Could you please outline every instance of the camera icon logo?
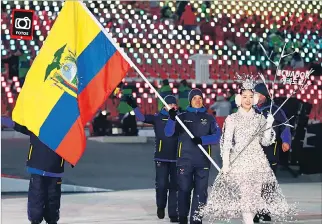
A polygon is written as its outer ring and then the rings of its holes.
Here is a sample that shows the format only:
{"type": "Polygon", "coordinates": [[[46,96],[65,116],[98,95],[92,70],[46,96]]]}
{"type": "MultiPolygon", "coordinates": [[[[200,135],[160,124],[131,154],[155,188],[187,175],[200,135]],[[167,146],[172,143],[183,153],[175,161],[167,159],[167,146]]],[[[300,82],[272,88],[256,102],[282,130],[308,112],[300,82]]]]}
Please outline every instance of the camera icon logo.
{"type": "Polygon", "coordinates": [[[16,29],[29,30],[31,27],[31,20],[27,17],[23,17],[25,18],[16,18],[15,21],[15,27],[16,29]]]}

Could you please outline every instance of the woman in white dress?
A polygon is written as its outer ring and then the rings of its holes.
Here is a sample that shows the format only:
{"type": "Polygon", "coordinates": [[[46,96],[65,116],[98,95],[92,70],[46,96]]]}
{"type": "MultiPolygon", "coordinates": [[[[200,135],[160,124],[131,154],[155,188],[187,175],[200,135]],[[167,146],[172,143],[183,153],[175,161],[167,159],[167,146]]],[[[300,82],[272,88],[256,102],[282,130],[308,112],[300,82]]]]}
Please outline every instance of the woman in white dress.
{"type": "Polygon", "coordinates": [[[248,80],[248,83],[244,81],[241,93],[236,96],[236,102],[239,107],[237,112],[228,116],[225,121],[220,144],[221,152],[221,156],[223,160],[223,166],[216,179],[211,192],[206,206],[201,208],[200,215],[209,218],[210,223],[214,223],[214,220],[228,220],[242,217],[244,223],[249,224],[253,223],[253,218],[256,213],[269,213],[272,217],[281,220],[289,219],[294,212],[293,206],[288,205],[285,198],[282,193],[275,176],[264,153],[261,145],[266,146],[271,145],[275,140],[275,133],[272,127],[274,120],[273,116],[269,115],[266,120],[263,115],[255,113],[252,107],[256,102],[257,98],[254,94],[252,81],[248,80]],[[265,191],[262,190],[265,186],[265,191]]]}

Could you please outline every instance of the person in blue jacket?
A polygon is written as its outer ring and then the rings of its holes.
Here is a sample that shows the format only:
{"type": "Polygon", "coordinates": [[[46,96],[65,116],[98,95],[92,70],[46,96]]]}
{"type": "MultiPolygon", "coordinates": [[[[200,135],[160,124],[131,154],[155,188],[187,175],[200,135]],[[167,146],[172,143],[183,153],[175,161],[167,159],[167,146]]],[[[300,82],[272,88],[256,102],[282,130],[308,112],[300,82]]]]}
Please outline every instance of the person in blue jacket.
{"type": "MultiPolygon", "coordinates": [[[[276,139],[275,143],[267,147],[263,147],[265,153],[272,169],[275,175],[276,175],[278,163],[279,163],[279,152],[281,151],[286,152],[290,149],[292,140],[291,135],[290,126],[281,125],[274,128],[276,135],[276,139]]],[[[271,101],[270,96],[266,87],[264,83],[260,83],[255,86],[255,91],[258,95],[259,98],[258,103],[255,107],[255,111],[258,113],[262,113],[267,119],[267,116],[270,111],[271,101]]],[[[287,117],[281,108],[274,117],[274,121],[273,126],[283,123],[287,121],[287,117]]],[[[271,221],[269,214],[265,214],[261,217],[256,215],[253,222],[258,223],[261,218],[264,221],[271,221]]],[[[278,108],[278,106],[273,103],[272,108],[272,113],[273,115],[278,108]]]]}
{"type": "MultiPolygon", "coordinates": [[[[155,139],[155,151],[154,155],[156,174],[155,183],[156,191],[157,217],[162,220],[165,216],[165,210],[168,200],[168,214],[171,222],[178,222],[177,201],[177,178],[176,167],[178,136],[174,135],[171,137],[166,137],[164,133],[164,129],[169,116],[168,111],[166,107],[162,108],[160,112],[153,115],[143,115],[140,110],[135,101],[132,97],[128,96],[126,99],[129,106],[131,106],[134,110],[137,120],[150,124],[154,125],[155,139]]],[[[177,102],[176,98],[172,95],[167,95],[164,99],[167,104],[172,108],[177,108],[177,102]]]]}
{"type": "Polygon", "coordinates": [[[30,145],[27,160],[27,171],[31,174],[28,193],[28,201],[27,208],[28,218],[31,224],[40,224],[44,220],[49,224],[57,224],[60,216],[61,186],[65,160],[40,141],[38,137],[31,132],[24,126],[18,124],[8,117],[1,117],[1,121],[2,125],[11,128],[23,134],[30,136],[30,145]]]}
{"type": "Polygon", "coordinates": [[[203,96],[200,89],[192,89],[188,95],[188,99],[190,104],[187,108],[186,111],[178,115],[193,135],[195,138],[191,138],[181,126],[176,122],[175,117],[177,114],[175,109],[168,110],[170,118],[167,122],[165,129],[165,135],[168,136],[179,135],[177,166],[178,190],[178,200],[179,222],[183,224],[188,223],[188,216],[190,208],[191,194],[192,189],[194,190],[191,208],[190,219],[190,223],[192,224],[202,223],[202,217],[198,216],[199,207],[206,204],[208,195],[207,190],[210,165],[210,161],[208,159],[199,148],[198,143],[206,149],[208,154],[211,154],[211,145],[219,143],[221,131],[216,121],[215,117],[207,113],[207,109],[203,105],[203,96]]]}

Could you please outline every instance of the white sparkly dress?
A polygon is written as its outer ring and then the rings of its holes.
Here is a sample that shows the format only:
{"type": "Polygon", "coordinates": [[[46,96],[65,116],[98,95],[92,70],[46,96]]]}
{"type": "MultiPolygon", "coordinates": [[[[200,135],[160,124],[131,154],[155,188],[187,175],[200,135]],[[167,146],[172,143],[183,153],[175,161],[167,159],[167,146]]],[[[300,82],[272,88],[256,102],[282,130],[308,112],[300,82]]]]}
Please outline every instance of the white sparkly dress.
{"type": "Polygon", "coordinates": [[[291,219],[295,211],[293,206],[288,205],[284,197],[273,172],[265,155],[261,145],[266,146],[271,145],[275,140],[275,133],[272,128],[270,139],[265,138],[264,134],[258,134],[252,142],[247,146],[250,140],[261,127],[265,126],[266,121],[265,117],[260,114],[256,114],[252,108],[248,113],[240,107],[238,112],[230,115],[226,118],[220,143],[221,153],[221,157],[225,153],[229,153],[229,169],[227,173],[220,171],[215,181],[208,199],[207,205],[201,208],[200,215],[209,218],[210,223],[214,223],[215,220],[223,220],[228,221],[235,218],[241,218],[243,213],[247,212],[252,214],[269,212],[273,219],[282,220],[291,219]]]}

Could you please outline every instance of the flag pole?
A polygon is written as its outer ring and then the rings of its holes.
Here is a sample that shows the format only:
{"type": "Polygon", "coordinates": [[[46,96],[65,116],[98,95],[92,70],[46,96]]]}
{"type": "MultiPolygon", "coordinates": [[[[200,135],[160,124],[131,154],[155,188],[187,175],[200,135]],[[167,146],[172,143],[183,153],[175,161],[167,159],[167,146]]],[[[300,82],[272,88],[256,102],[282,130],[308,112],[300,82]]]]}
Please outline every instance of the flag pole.
{"type": "MultiPolygon", "coordinates": [[[[146,77],[145,77],[137,67],[125,53],[117,44],[101,24],[89,10],[83,2],[79,1],[79,2],[84,8],[87,12],[101,29],[101,30],[106,36],[113,45],[124,58],[129,64],[130,66],[136,70],[136,71],[141,77],[155,93],[157,96],[161,101],[167,108],[167,109],[171,109],[170,107],[156,90],[146,77]]],[[[209,160],[215,167],[218,171],[220,170],[219,166],[216,163],[206,151],[203,147],[203,146],[199,144],[198,146],[200,149],[209,160]]],[[[194,137],[190,131],[184,124],[178,116],[175,117],[178,122],[191,138],[193,138],[194,137]]]]}

